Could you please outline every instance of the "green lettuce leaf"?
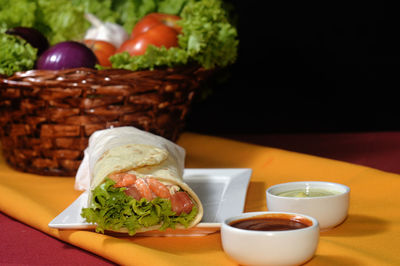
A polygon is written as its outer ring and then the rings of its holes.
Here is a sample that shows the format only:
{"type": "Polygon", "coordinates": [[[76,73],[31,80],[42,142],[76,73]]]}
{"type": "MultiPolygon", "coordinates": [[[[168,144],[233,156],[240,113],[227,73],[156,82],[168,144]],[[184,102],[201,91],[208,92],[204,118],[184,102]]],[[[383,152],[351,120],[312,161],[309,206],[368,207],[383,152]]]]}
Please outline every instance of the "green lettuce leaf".
{"type": "Polygon", "coordinates": [[[84,10],[76,6],[69,0],[54,0],[50,1],[46,0],[37,0],[38,5],[35,24],[34,27],[43,33],[49,40],[50,44],[55,44],[62,41],[71,40],[80,41],[84,36],[85,31],[90,25],[84,17],[84,10]]]}
{"type": "Polygon", "coordinates": [[[21,38],[15,36],[0,32],[0,74],[9,76],[18,71],[23,71],[31,69],[34,67],[35,59],[36,59],[37,49],[33,47],[21,38]]]}
{"type": "Polygon", "coordinates": [[[92,195],[91,206],[82,209],[81,215],[87,222],[96,224],[96,231],[104,234],[104,230],[118,230],[122,228],[126,228],[130,235],[134,235],[138,229],[155,225],[162,224],[160,230],[164,230],[168,228],[175,228],[176,224],[180,224],[187,227],[197,214],[198,210],[195,206],[189,214],[183,213],[178,216],[172,210],[170,200],[160,198],[156,198],[149,202],[143,198],[138,201],[133,198],[128,196],[123,192],[126,188],[117,188],[113,186],[115,182],[107,178],[106,181],[94,189],[92,195]]]}
{"type": "MultiPolygon", "coordinates": [[[[179,48],[174,47],[167,49],[164,47],[159,48],[151,45],[147,49],[145,55],[135,56],[131,56],[126,52],[116,54],[110,57],[110,63],[117,68],[128,69],[134,71],[142,69],[153,69],[159,66],[167,66],[169,67],[183,65],[187,63],[189,58],[187,53],[183,50],[179,48]]],[[[102,66],[97,66],[100,68],[102,66]]]]}
{"type": "Polygon", "coordinates": [[[218,0],[205,0],[201,1],[192,1],[186,5],[180,15],[182,19],[180,23],[183,33],[179,38],[179,46],[186,51],[191,59],[206,68],[213,68],[217,66],[223,67],[232,63],[236,60],[238,44],[236,28],[230,23],[227,11],[222,6],[223,2],[218,0]]]}
{"type": "Polygon", "coordinates": [[[175,14],[180,14],[182,10],[189,0],[161,0],[160,2],[159,0],[158,8],[157,12],[177,15],[175,14]]]}
{"type": "Polygon", "coordinates": [[[33,26],[36,19],[35,13],[37,8],[37,5],[35,1],[27,0],[12,0],[14,1],[6,0],[0,0],[0,26],[3,28],[10,28],[20,26],[30,27],[33,26]]]}

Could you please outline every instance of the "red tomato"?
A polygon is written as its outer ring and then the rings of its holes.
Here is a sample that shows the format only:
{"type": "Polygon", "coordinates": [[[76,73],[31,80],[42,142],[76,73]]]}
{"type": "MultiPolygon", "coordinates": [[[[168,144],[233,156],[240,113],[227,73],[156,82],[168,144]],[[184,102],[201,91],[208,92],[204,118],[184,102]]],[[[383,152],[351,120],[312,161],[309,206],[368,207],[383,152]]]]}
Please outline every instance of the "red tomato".
{"type": "Polygon", "coordinates": [[[85,45],[91,49],[93,51],[97,58],[101,66],[111,66],[111,62],[109,61],[109,57],[113,55],[116,51],[116,50],[115,46],[108,42],[99,40],[94,40],[86,39],[88,40],[84,40],[85,45]]]}
{"type": "Polygon", "coordinates": [[[153,27],[157,25],[161,24],[160,20],[150,14],[144,17],[136,24],[135,25],[132,31],[130,39],[132,39],[141,34],[147,31],[153,27]]]}
{"type": "Polygon", "coordinates": [[[124,52],[124,51],[128,52],[132,56],[136,55],[140,55],[144,54],[147,48],[150,44],[154,45],[158,47],[162,47],[163,46],[167,48],[174,47],[178,46],[177,32],[173,29],[163,24],[158,24],[145,32],[140,34],[134,38],[126,41],[121,46],[117,51],[117,53],[124,52]]]}
{"type": "Polygon", "coordinates": [[[158,13],[150,13],[142,18],[134,27],[131,34],[131,39],[132,39],[143,33],[160,24],[163,24],[174,29],[178,34],[181,33],[181,27],[176,24],[176,22],[181,19],[179,18],[181,17],[173,15],[158,13]]]}

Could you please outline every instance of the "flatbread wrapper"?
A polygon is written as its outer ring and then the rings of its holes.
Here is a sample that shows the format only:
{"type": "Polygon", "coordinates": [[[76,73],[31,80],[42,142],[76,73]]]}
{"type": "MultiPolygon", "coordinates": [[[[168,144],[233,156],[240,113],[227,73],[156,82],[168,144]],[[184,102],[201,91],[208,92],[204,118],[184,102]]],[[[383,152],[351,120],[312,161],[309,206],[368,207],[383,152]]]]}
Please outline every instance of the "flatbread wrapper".
{"type": "MultiPolygon", "coordinates": [[[[103,182],[108,175],[113,173],[128,172],[133,173],[138,177],[144,178],[149,177],[178,186],[190,196],[198,210],[197,214],[188,227],[193,227],[201,221],[204,212],[202,204],[195,192],[182,179],[184,167],[185,149],[166,139],[133,127],[118,127],[116,128],[108,129],[97,131],[90,137],[88,146],[84,152],[84,158],[77,172],[75,183],[76,190],[89,190],[89,202],[91,199],[91,191],[103,182]]],[[[136,232],[142,232],[159,229],[162,225],[149,226],[136,230],[136,232]]],[[[183,225],[177,224],[175,228],[185,228],[183,225]]],[[[119,232],[126,232],[123,227],[119,232]]],[[[86,207],[90,205],[90,201],[86,207]]]]}

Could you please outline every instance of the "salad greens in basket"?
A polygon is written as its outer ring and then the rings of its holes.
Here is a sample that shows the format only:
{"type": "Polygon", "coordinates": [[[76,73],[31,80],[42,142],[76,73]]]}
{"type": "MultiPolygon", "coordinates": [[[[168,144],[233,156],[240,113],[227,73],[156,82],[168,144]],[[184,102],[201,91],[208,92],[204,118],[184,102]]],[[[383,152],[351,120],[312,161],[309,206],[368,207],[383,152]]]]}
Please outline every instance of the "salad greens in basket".
{"type": "Polygon", "coordinates": [[[236,59],[238,46],[237,32],[235,27],[230,20],[226,5],[222,0],[106,0],[102,1],[90,0],[0,0],[0,75],[11,75],[17,71],[22,71],[32,69],[37,58],[36,49],[19,37],[6,34],[6,30],[15,27],[31,27],[40,31],[49,41],[51,45],[64,41],[81,41],[90,24],[85,18],[85,14],[89,13],[93,14],[103,21],[120,24],[129,34],[134,26],[144,15],[154,12],[177,15],[181,18],[178,23],[182,30],[178,37],[179,46],[170,48],[149,46],[144,55],[131,56],[126,52],[118,53],[110,57],[112,68],[120,68],[132,70],[152,69],[156,67],[166,66],[170,67],[194,63],[207,69],[226,66],[233,63],[236,59]]]}

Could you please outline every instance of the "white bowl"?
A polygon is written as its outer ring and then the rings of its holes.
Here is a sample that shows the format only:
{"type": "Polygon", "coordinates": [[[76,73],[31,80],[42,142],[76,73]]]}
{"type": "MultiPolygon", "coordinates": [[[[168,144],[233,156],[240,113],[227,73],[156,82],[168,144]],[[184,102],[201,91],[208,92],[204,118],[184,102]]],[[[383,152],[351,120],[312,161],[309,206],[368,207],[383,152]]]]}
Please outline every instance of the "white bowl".
{"type": "Polygon", "coordinates": [[[318,221],[314,218],[306,215],[284,212],[248,212],[225,220],[221,226],[221,237],[223,249],[229,257],[240,264],[249,265],[299,265],[304,263],[311,259],[315,253],[319,240],[319,230],[318,221]],[[249,218],[271,217],[281,215],[289,216],[296,219],[304,219],[309,222],[309,226],[304,228],[292,230],[280,231],[259,231],[240,229],[230,225],[236,221],[249,218]]]}
{"type": "Polygon", "coordinates": [[[279,211],[294,212],[308,215],[317,219],[321,230],[327,230],[341,224],[346,218],[348,213],[350,188],[344,185],[330,182],[306,181],[302,182],[294,182],[284,183],[272,186],[267,189],[266,194],[267,206],[269,211],[279,211]],[[296,197],[278,196],[279,193],[298,189],[320,189],[338,192],[334,195],[314,197],[296,197]]]}

